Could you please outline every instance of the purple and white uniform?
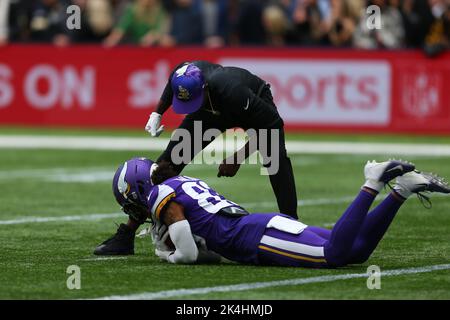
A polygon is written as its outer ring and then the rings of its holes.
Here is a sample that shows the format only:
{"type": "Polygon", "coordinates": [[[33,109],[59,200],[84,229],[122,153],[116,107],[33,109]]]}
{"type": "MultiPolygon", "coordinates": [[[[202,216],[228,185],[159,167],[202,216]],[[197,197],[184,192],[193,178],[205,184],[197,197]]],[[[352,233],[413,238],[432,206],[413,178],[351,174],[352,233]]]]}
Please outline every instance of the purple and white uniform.
{"type": "Polygon", "coordinates": [[[256,213],[240,216],[232,216],[223,212],[227,208],[242,208],[237,204],[228,200],[212,189],[202,180],[185,176],[176,176],[153,188],[148,198],[148,206],[151,210],[152,218],[157,225],[161,225],[160,214],[165,205],[174,200],[184,207],[184,215],[189,223],[194,236],[203,238],[208,249],[230,260],[245,263],[285,266],[316,267],[335,267],[353,263],[360,263],[365,261],[375,249],[401,205],[391,194],[375,209],[368,213],[375,196],[362,190],[331,230],[306,225],[280,213],[256,213]]]}
{"type": "MultiPolygon", "coordinates": [[[[159,221],[161,210],[169,201],[174,201],[184,206],[184,214],[190,225],[193,234],[205,240],[207,248],[230,260],[246,263],[259,264],[258,253],[262,244],[262,238],[270,246],[273,237],[264,235],[268,226],[280,220],[287,220],[295,225],[299,224],[302,230],[306,227],[288,216],[279,213],[253,214],[237,217],[221,214],[221,209],[232,207],[239,207],[239,205],[227,199],[209,187],[204,181],[184,176],[176,176],[155,187],[149,197],[148,205],[151,210],[153,221],[159,221]]],[[[302,231],[297,227],[296,230],[302,231]]]]}

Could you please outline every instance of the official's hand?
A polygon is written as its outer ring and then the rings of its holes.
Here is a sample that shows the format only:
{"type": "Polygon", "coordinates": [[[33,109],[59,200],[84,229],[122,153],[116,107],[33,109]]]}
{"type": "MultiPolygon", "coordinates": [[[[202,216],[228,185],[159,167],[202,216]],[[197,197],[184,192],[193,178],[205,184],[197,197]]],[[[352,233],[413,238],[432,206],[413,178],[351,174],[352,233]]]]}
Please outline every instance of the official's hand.
{"type": "Polygon", "coordinates": [[[160,126],[161,120],[161,116],[160,114],[156,112],[152,112],[147,123],[145,127],[145,130],[150,133],[152,137],[157,137],[163,132],[164,128],[164,126],[160,126]]]}
{"type": "Polygon", "coordinates": [[[235,176],[240,167],[240,164],[234,163],[231,162],[236,162],[235,160],[231,161],[226,159],[230,159],[228,158],[227,158],[220,164],[217,177],[218,176],[219,177],[225,176],[223,177],[231,177],[235,176]]]}

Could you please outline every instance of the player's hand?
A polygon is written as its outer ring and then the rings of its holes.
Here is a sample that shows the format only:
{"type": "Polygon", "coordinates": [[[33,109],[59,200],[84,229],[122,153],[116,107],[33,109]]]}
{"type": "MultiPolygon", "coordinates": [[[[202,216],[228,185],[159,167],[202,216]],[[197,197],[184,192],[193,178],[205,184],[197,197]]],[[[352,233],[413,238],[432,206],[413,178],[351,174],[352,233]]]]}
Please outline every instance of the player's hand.
{"type": "Polygon", "coordinates": [[[169,255],[173,253],[173,251],[164,251],[157,249],[155,249],[155,253],[161,260],[168,261],[168,259],[169,255]]]}
{"type": "Polygon", "coordinates": [[[240,168],[240,164],[235,163],[229,164],[232,162],[227,160],[226,158],[219,167],[218,174],[217,176],[220,177],[224,176],[225,177],[234,177],[239,169],[240,168]]]}
{"type": "Polygon", "coordinates": [[[160,114],[156,112],[152,112],[147,123],[145,127],[145,130],[150,133],[152,137],[157,137],[163,132],[164,128],[164,126],[160,126],[161,120],[161,116],[160,114]]]}

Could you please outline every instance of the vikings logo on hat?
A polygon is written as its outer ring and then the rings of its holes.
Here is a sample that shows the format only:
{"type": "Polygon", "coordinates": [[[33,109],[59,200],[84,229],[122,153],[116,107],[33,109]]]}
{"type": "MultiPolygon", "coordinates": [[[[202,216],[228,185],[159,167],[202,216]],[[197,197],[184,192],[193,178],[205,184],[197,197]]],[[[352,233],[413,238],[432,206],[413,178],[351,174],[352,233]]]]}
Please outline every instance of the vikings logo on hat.
{"type": "Polygon", "coordinates": [[[188,90],[181,86],[178,86],[178,90],[179,92],[177,96],[178,96],[178,99],[187,101],[188,100],[190,99],[190,94],[188,90]]]}

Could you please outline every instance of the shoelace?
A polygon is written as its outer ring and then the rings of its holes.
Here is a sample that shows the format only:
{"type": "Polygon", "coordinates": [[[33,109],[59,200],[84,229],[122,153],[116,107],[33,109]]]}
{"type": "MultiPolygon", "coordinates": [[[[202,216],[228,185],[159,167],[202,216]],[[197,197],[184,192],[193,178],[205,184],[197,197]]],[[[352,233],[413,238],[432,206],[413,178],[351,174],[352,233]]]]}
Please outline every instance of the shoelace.
{"type": "MultiPolygon", "coordinates": [[[[425,209],[431,209],[432,207],[432,203],[430,197],[426,196],[425,194],[421,192],[417,192],[416,195],[422,205],[425,209]]],[[[386,187],[387,186],[391,189],[389,190],[395,191],[391,183],[388,183],[384,186],[386,187]]]]}
{"type": "Polygon", "coordinates": [[[431,209],[432,207],[432,203],[430,197],[427,196],[422,193],[419,192],[416,194],[419,200],[423,206],[423,207],[427,209],[431,209]]]}
{"type": "MultiPolygon", "coordinates": [[[[443,187],[445,187],[444,188],[449,186],[449,184],[445,179],[434,173],[429,173],[432,179],[430,180],[435,180],[434,183],[443,187]]],[[[428,209],[431,209],[432,205],[430,198],[419,192],[417,195],[423,206],[428,209]],[[424,204],[427,203],[427,205],[424,204]]]]}

